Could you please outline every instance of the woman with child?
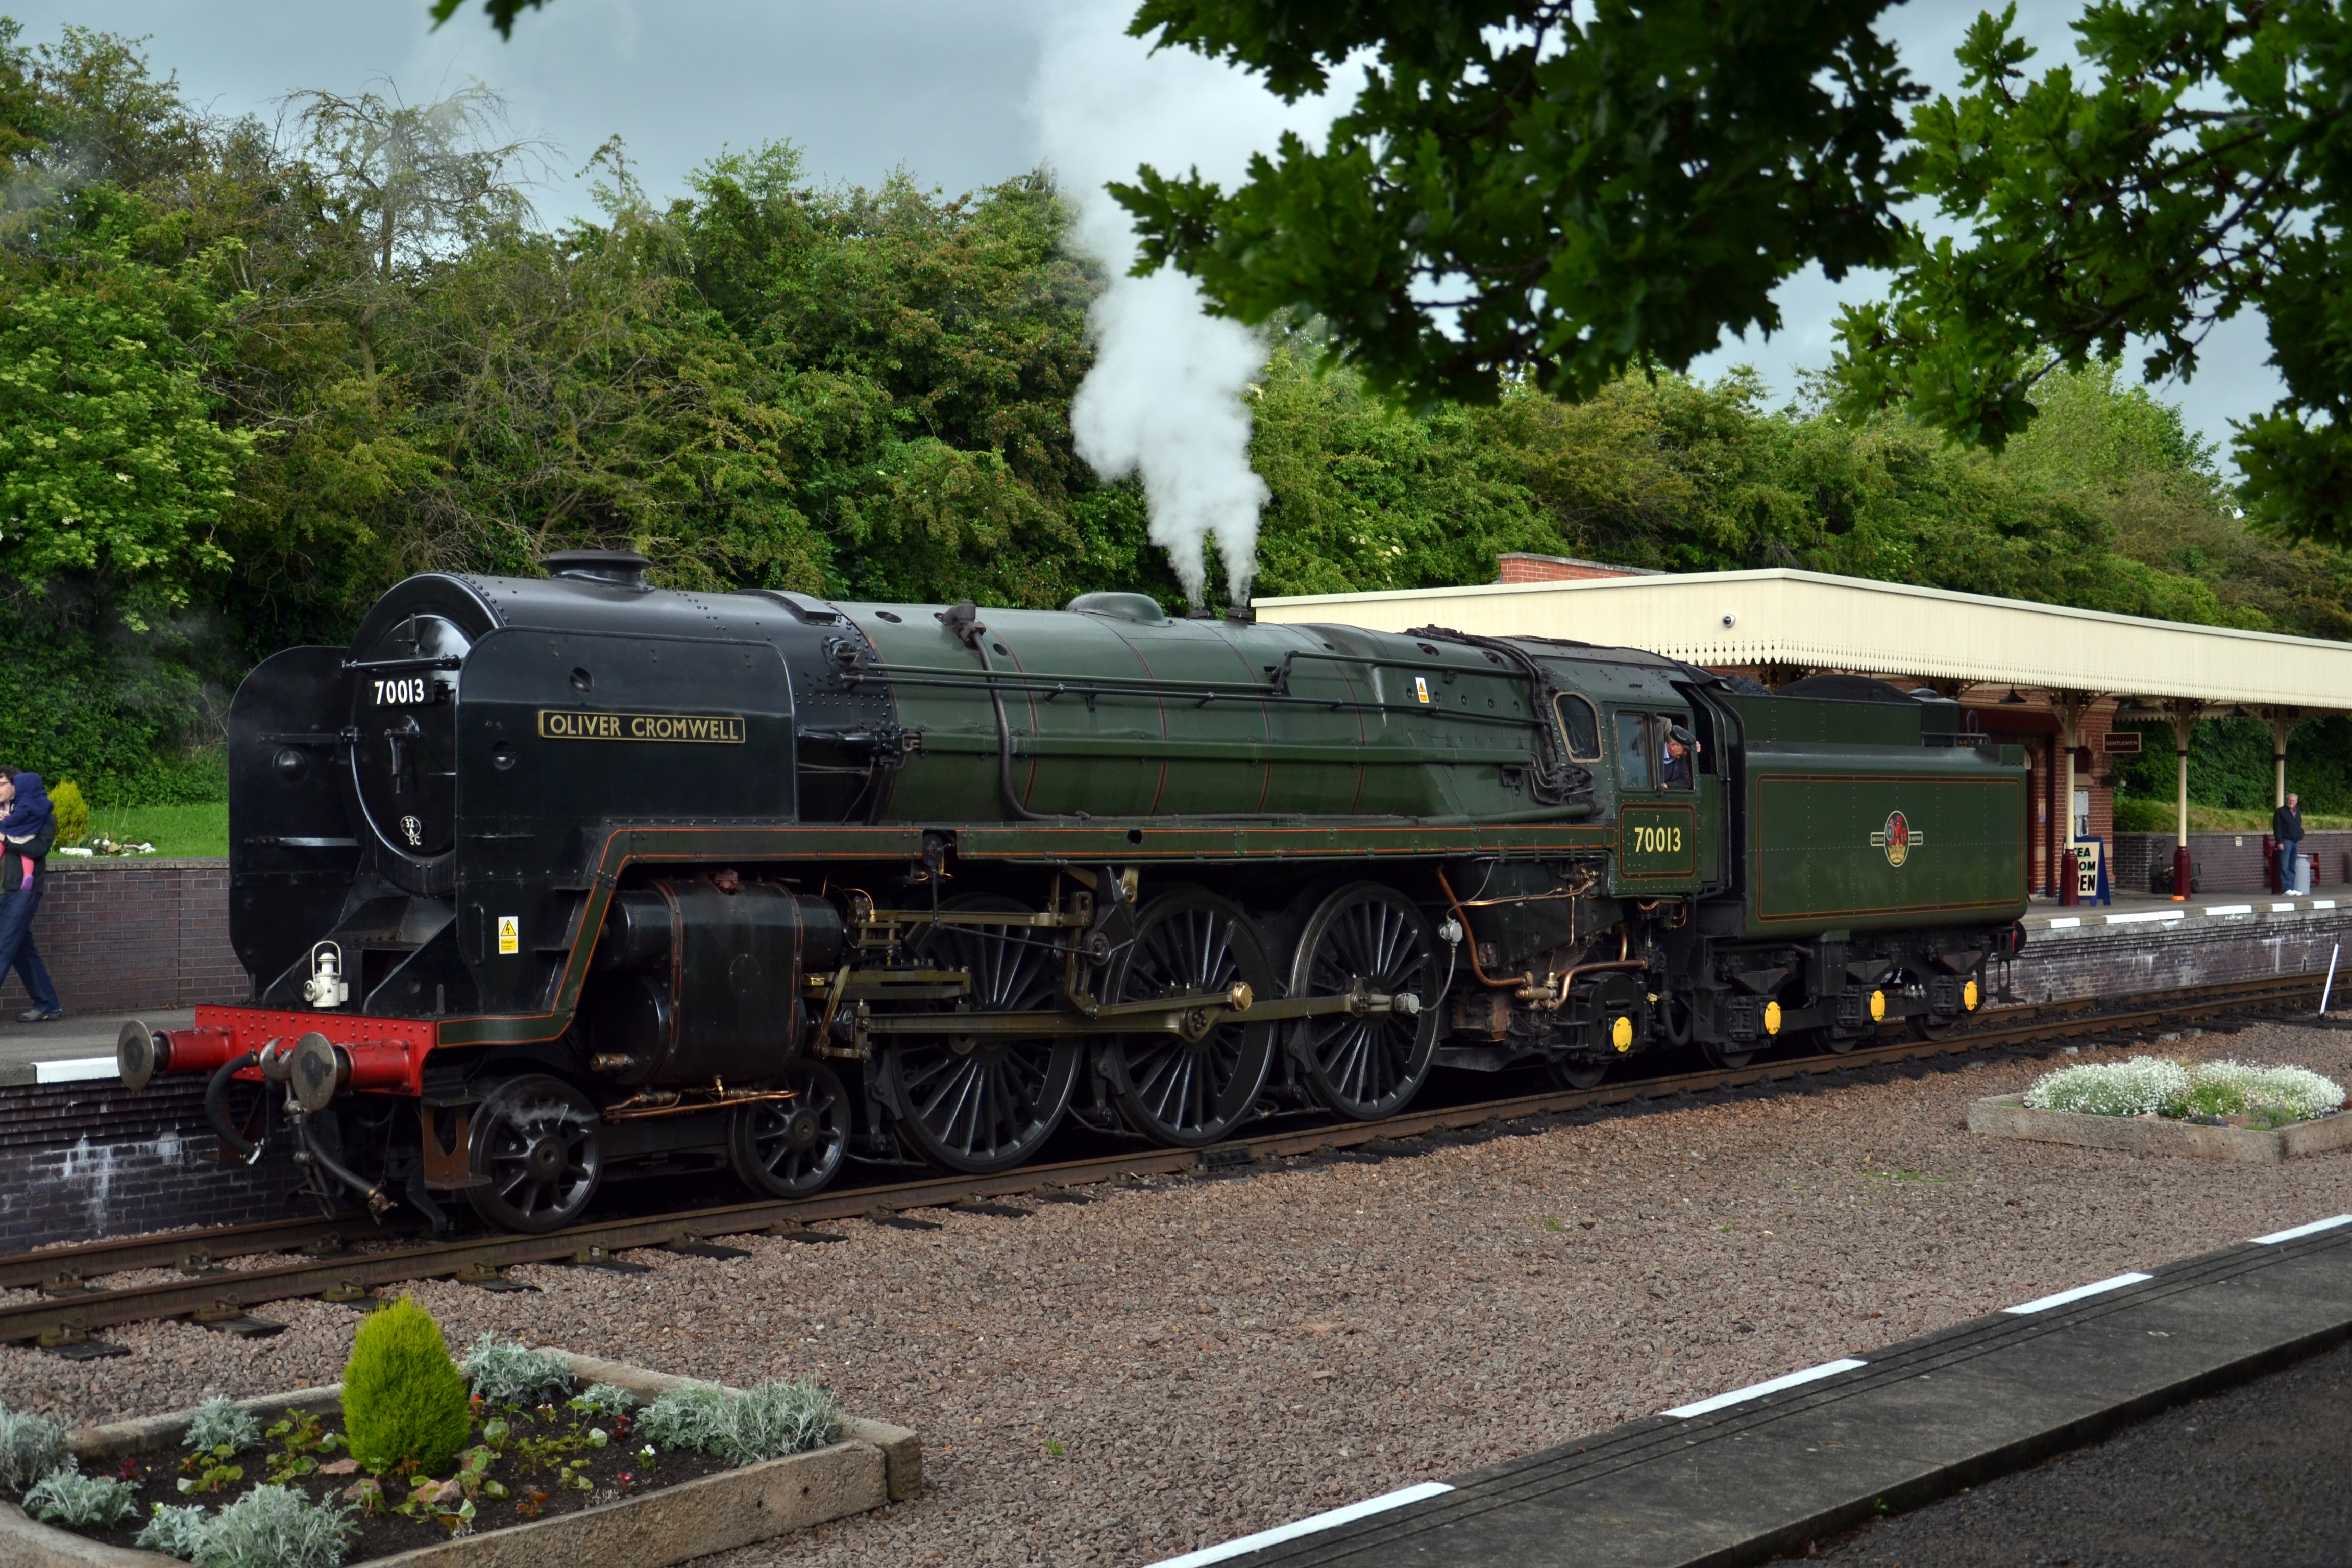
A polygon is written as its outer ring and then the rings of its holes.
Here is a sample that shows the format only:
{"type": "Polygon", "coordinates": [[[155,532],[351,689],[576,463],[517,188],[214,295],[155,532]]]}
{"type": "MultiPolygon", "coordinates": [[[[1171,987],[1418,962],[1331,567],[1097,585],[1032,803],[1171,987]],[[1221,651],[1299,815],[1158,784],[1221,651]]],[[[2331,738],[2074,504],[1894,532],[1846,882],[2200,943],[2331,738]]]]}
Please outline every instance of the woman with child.
{"type": "Polygon", "coordinates": [[[46,882],[46,861],[57,836],[56,819],[41,776],[0,766],[0,978],[13,967],[33,1005],[17,1016],[21,1023],[44,1023],[61,1017],[64,1011],[29,931],[46,882]]]}

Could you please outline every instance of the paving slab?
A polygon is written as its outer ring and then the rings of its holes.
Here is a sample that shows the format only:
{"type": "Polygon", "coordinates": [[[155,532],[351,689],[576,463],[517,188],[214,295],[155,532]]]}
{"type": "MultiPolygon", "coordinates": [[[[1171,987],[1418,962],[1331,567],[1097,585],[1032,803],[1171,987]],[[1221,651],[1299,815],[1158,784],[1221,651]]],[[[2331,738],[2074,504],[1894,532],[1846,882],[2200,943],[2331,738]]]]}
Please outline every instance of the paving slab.
{"type": "Polygon", "coordinates": [[[1160,1568],[1426,1567],[1433,1563],[1516,1568],[1733,1568],[1990,1479],[2192,1398],[2202,1397],[2352,1340],[2352,1215],[2336,1224],[2169,1263],[2052,1306],[2010,1310],[1833,1363],[1795,1385],[1687,1406],[1463,1476],[1172,1560],[1160,1568]]]}
{"type": "Polygon", "coordinates": [[[122,1025],[135,1016],[155,1028],[183,1028],[194,1026],[194,1008],[127,1014],[79,1014],[69,1011],[65,1017],[45,1024],[0,1023],[0,1087],[115,1078],[115,1049],[122,1025]]]}

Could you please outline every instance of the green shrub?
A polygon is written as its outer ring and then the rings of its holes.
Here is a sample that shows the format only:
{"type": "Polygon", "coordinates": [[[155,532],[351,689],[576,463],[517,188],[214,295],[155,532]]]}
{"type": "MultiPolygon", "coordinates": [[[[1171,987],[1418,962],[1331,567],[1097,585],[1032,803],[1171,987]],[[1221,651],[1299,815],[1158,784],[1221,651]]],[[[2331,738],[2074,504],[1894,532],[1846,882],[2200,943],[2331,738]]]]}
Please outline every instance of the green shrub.
{"type": "Polygon", "coordinates": [[[461,1363],[473,1393],[489,1405],[535,1405],[563,1400],[570,1395],[576,1381],[566,1360],[553,1353],[534,1351],[487,1332],[480,1335],[461,1363]]]}
{"type": "Polygon", "coordinates": [[[176,1506],[156,1503],[152,1517],[135,1540],[136,1546],[186,1561],[194,1559],[208,1521],[204,1506],[176,1506]]]}
{"type": "Polygon", "coordinates": [[[78,845],[89,835],[90,816],[89,806],[77,784],[69,779],[59,782],[49,793],[57,830],[57,842],[65,845],[78,845]]]}
{"type": "Polygon", "coordinates": [[[769,1382],[738,1394],[709,1383],[685,1383],[662,1393],[637,1420],[636,1432],[659,1447],[707,1452],[735,1467],[819,1447],[835,1440],[841,1426],[838,1408],[830,1394],[812,1384],[769,1382]]]}
{"type": "Polygon", "coordinates": [[[24,1510],[36,1519],[80,1530],[110,1528],[134,1511],[138,1489],[123,1482],[105,1478],[86,1476],[67,1468],[52,1471],[24,1494],[24,1510]]]}
{"type": "Polygon", "coordinates": [[[448,1355],[442,1331],[430,1314],[408,1296],[362,1320],[344,1373],[341,1399],[348,1446],[352,1456],[371,1470],[428,1474],[440,1470],[465,1443],[471,1426],[469,1394],[464,1376],[448,1355]]]}
{"type": "Polygon", "coordinates": [[[2330,1079],[2301,1068],[2267,1068],[2229,1060],[2201,1063],[2189,1069],[2187,1092],[2163,1109],[2169,1117],[2246,1115],[2253,1127],[2273,1128],[2327,1115],[2344,1104],[2347,1091],[2330,1079]]]}
{"type": "Polygon", "coordinates": [[[210,1521],[200,1523],[193,1531],[194,1549],[191,1560],[197,1568],[340,1568],[354,1531],[350,1507],[311,1503],[301,1491],[279,1486],[265,1485],[255,1488],[210,1521]]]}
{"type": "Polygon", "coordinates": [[[21,1495],[48,1475],[69,1463],[67,1429],[60,1425],[34,1414],[13,1411],[0,1405],[0,1489],[21,1495]]]}
{"type": "Polygon", "coordinates": [[[608,1383],[599,1383],[591,1385],[581,1393],[572,1402],[593,1415],[610,1418],[625,1416],[636,1407],[638,1402],[635,1396],[627,1390],[608,1383]]]}
{"type": "Polygon", "coordinates": [[[226,1447],[232,1454],[259,1445],[262,1436],[257,1419],[250,1413],[223,1396],[205,1400],[193,1414],[183,1438],[183,1446],[191,1448],[226,1447]]]}

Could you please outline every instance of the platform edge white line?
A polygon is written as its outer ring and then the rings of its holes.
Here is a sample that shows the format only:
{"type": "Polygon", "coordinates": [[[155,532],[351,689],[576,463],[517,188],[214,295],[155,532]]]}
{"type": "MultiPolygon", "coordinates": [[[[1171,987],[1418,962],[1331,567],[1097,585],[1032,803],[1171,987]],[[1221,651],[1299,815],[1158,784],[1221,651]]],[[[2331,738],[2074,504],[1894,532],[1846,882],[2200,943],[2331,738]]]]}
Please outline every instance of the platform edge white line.
{"type": "Polygon", "coordinates": [[[1857,1358],[1844,1358],[1662,1412],[1666,1416],[1686,1419],[1736,1404],[1865,1366],[1868,1363],[1857,1358]]]}
{"type": "Polygon", "coordinates": [[[1200,1568],[1415,1502],[1453,1491],[1454,1488],[1449,1483],[1430,1480],[1230,1542],[1150,1564],[1148,1568],[1200,1568]]]}
{"type": "Polygon", "coordinates": [[[2003,1309],[2004,1313],[2021,1315],[2041,1311],[2150,1279],[2153,1275],[2134,1271],[2003,1309]]]}
{"type": "Polygon", "coordinates": [[[2345,1214],[2250,1239],[2252,1244],[2265,1245],[2275,1245],[2352,1224],[2352,1214],[2345,1214]]]}
{"type": "Polygon", "coordinates": [[[109,1056],[42,1061],[35,1064],[35,1083],[41,1084],[89,1080],[118,1077],[119,1067],[115,1057],[109,1056]]]}

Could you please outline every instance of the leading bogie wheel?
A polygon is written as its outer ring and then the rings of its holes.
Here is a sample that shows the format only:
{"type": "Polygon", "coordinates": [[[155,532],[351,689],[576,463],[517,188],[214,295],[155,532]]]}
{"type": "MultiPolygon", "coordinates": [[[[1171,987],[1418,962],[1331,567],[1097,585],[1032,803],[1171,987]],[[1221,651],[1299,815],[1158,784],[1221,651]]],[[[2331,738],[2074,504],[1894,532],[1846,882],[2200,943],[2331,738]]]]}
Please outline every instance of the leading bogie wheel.
{"type": "Polygon", "coordinates": [[[1395,1113],[1412,1100],[1430,1075],[1439,1035],[1446,967],[1429,920],[1411,899],[1384,884],[1366,881],[1339,887],[1325,899],[1303,926],[1293,962],[1289,994],[1295,998],[1342,994],[1396,999],[1396,1007],[1328,1013],[1301,1019],[1292,1029],[1290,1048],[1315,1098],[1330,1110],[1357,1120],[1376,1120],[1395,1113]]]}
{"type": "Polygon", "coordinates": [[[530,1233],[553,1231],[578,1221],[600,1185],[604,1167],[599,1135],[601,1118],[583,1092],[561,1079],[541,1073],[505,1079],[474,1108],[470,1120],[469,1168],[484,1183],[466,1190],[467,1203],[483,1220],[496,1226],[530,1233]]]}
{"type": "Polygon", "coordinates": [[[809,1197],[824,1187],[840,1170],[852,1126],[846,1090],[831,1068],[804,1058],[786,1072],[779,1087],[793,1092],[790,1100],[760,1101],[737,1107],[730,1115],[730,1162],[740,1182],[758,1194],[786,1199],[809,1197]]]}
{"type": "MultiPolygon", "coordinates": [[[[1168,1146],[1199,1147],[1223,1141],[1250,1114],[1272,1067],[1278,1026],[1271,1022],[1250,1022],[1246,1013],[1213,1016],[1212,1004],[1188,1009],[1177,1030],[1122,1036],[1102,1047],[1099,1060],[1114,1096],[1129,1124],[1154,1142],[1168,1146]]],[[[1230,995],[1236,984],[1247,985],[1254,999],[1271,999],[1278,980],[1247,912],[1232,901],[1196,888],[1165,892],[1143,906],[1134,939],[1114,965],[1102,999],[1108,1003],[1230,995]]]]}
{"type": "MultiPolygon", "coordinates": [[[[960,1173],[988,1174],[1009,1169],[1034,1156],[1059,1125],[1073,1094],[1081,1052],[1076,1037],[1009,1037],[991,1033],[903,1037],[882,1047],[879,1068],[899,1133],[932,1162],[960,1173]]],[[[1061,985],[1059,959],[1025,927],[941,925],[908,945],[911,953],[930,968],[970,973],[971,992],[956,1008],[976,1014],[1053,1010],[1061,985]]],[[[940,905],[943,912],[1033,913],[1014,900],[971,894],[940,905]]]]}

